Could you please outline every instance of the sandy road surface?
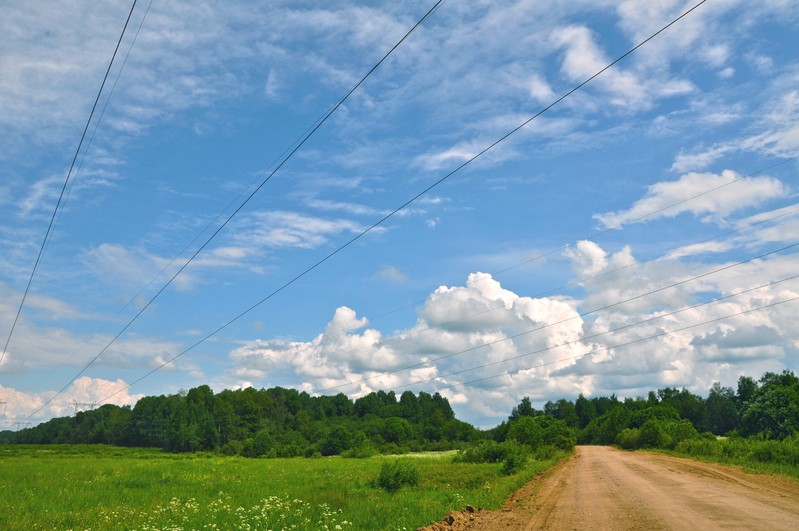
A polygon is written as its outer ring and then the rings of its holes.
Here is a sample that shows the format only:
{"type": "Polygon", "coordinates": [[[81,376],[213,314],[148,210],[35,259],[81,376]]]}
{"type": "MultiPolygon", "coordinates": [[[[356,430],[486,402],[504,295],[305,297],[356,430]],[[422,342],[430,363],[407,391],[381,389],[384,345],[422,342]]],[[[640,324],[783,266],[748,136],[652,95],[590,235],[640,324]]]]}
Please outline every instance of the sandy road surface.
{"type": "Polygon", "coordinates": [[[799,482],[773,476],[746,474],[738,469],[645,452],[625,452],[606,447],[578,447],[574,456],[560,466],[548,477],[532,483],[515,494],[503,510],[491,512],[482,511],[472,516],[472,520],[456,525],[459,529],[529,529],[569,530],[588,529],[641,530],[672,529],[762,529],[766,530],[799,529],[799,482]]]}

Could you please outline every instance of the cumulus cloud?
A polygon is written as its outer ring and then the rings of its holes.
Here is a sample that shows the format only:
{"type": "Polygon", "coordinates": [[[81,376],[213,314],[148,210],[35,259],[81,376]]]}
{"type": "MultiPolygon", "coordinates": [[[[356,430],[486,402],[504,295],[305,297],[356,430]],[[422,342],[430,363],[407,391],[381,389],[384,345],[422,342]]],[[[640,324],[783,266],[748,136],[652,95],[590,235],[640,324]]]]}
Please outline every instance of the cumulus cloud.
{"type": "Polygon", "coordinates": [[[649,186],[646,195],[634,203],[630,209],[594,215],[603,228],[613,228],[642,221],[650,221],[661,218],[672,218],[684,213],[690,213],[706,222],[721,222],[732,213],[746,208],[758,206],[768,200],[786,196],[787,189],[779,180],[769,177],[744,177],[731,170],[725,170],[721,174],[692,172],[684,175],[676,181],[665,181],[649,186]],[[707,193],[710,189],[713,193],[707,193]]]}
{"type": "Polygon", "coordinates": [[[428,296],[413,327],[384,336],[350,308],[340,307],[322,333],[310,341],[267,340],[250,342],[229,354],[242,378],[256,375],[265,386],[284,377],[300,378],[308,391],[343,391],[355,396],[379,389],[435,389],[457,401],[457,409],[479,423],[491,424],[505,416],[522,395],[541,401],[584,394],[613,393],[628,397],[661,386],[687,387],[701,393],[722,375],[734,379],[734,372],[753,374],[778,368],[797,348],[791,338],[798,330],[789,302],[763,309],[767,305],[799,297],[797,281],[766,284],[789,276],[793,255],[777,256],[762,261],[743,264],[697,281],[682,283],[691,273],[687,264],[675,259],[638,263],[629,247],[612,254],[592,242],[583,242],[564,253],[578,274],[601,274],[618,267],[630,266],[624,274],[603,275],[600,282],[584,282],[585,297],[578,300],[559,297],[533,298],[508,290],[487,273],[472,273],[463,286],[441,286],[428,296]],[[715,292],[726,299],[713,303],[706,294],[715,292]]]}
{"type": "MultiPolygon", "coordinates": [[[[556,298],[535,298],[518,295],[506,289],[487,273],[473,273],[464,286],[441,286],[430,295],[420,310],[417,325],[385,337],[377,330],[368,328],[366,318],[358,318],[352,309],[340,307],[323,333],[309,341],[269,340],[251,342],[231,352],[230,356],[238,367],[263,371],[263,382],[274,381],[287,374],[298,376],[314,390],[335,388],[358,395],[377,389],[405,389],[423,381],[426,387],[479,378],[497,370],[512,368],[524,370],[535,364],[584,351],[576,343],[582,332],[582,323],[571,300],[556,298]],[[538,359],[524,356],[539,351],[538,359]],[[454,372],[460,373],[455,379],[444,376],[454,372]]],[[[453,390],[450,395],[464,404],[475,401],[471,394],[453,390]]],[[[483,389],[494,388],[502,382],[490,380],[476,387],[483,389]]],[[[512,399],[505,398],[509,409],[512,399]]]]}

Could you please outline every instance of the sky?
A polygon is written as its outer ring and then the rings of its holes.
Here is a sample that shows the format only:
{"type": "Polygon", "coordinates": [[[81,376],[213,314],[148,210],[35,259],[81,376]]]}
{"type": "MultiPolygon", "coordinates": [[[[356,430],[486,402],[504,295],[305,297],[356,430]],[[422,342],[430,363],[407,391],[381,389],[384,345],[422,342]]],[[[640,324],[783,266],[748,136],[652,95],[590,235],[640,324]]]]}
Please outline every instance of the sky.
{"type": "Polygon", "coordinates": [[[677,0],[444,1],[287,160],[286,153],[433,7],[433,1],[377,2],[139,0],[78,153],[80,139],[131,5],[122,1],[47,0],[4,4],[0,30],[0,340],[10,342],[0,365],[0,429],[13,429],[103,403],[133,405],[141,396],[171,394],[207,383],[215,390],[283,386],[318,394],[344,393],[354,399],[374,390],[441,392],[461,419],[483,428],[499,424],[524,395],[539,409],[549,400],[607,395],[634,397],[665,386],[705,394],[715,381],[734,388],[740,375],[760,376],[765,371],[799,370],[799,204],[796,175],[799,163],[799,7],[792,0],[709,0],[581,88],[562,97],[697,3],[677,0]],[[79,154],[14,332],[10,331],[75,153],[79,154]]]}

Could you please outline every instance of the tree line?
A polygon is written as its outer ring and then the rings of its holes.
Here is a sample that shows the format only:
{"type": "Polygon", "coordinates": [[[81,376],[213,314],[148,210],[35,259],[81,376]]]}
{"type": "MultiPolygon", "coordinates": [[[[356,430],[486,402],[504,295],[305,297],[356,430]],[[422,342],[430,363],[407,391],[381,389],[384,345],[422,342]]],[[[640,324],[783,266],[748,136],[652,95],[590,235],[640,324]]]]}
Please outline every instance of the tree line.
{"type": "Polygon", "coordinates": [[[136,447],[154,447],[173,452],[218,451],[231,455],[282,457],[349,454],[366,455],[377,452],[396,452],[454,448],[475,437],[477,430],[469,424],[456,419],[448,400],[439,394],[404,392],[398,399],[394,392],[373,392],[353,401],[342,393],[332,396],[312,396],[307,393],[285,388],[226,390],[216,394],[206,384],[178,394],[144,397],[133,406],[104,405],[93,410],[79,412],[71,417],[56,418],[32,428],[4,433],[9,442],[28,444],[107,444],[136,447]]]}
{"type": "Polygon", "coordinates": [[[719,436],[770,441],[799,440],[799,379],[792,371],[767,372],[758,379],[741,375],[735,389],[715,383],[704,397],[673,386],[651,391],[644,397],[619,399],[614,395],[549,401],[538,411],[527,396],[513,408],[507,420],[491,430],[482,431],[456,418],[447,399],[438,394],[404,392],[398,399],[394,392],[376,391],[354,400],[341,393],[334,396],[316,396],[286,388],[226,390],[216,394],[206,385],[176,394],[141,398],[133,408],[108,405],[70,417],[56,418],[27,430],[0,433],[0,442],[87,444],[95,443],[158,448],[173,452],[196,451],[219,451],[228,455],[285,457],[324,455],[366,456],[381,453],[462,448],[478,443],[481,449],[466,456],[468,460],[513,461],[519,446],[534,452],[551,453],[551,449],[568,451],[576,444],[615,444],[632,449],[644,447],[674,449],[686,441],[715,440],[719,436]]]}
{"type": "Polygon", "coordinates": [[[743,438],[777,441],[799,436],[799,378],[791,371],[786,370],[781,373],[766,372],[758,381],[749,376],[740,376],[735,389],[714,383],[706,398],[686,390],[669,387],[651,391],[644,397],[618,399],[615,395],[587,398],[581,395],[573,402],[564,399],[547,402],[540,411],[533,408],[529,398],[524,398],[513,410],[508,420],[492,430],[493,440],[502,441],[513,435],[515,425],[521,418],[547,416],[560,420],[570,429],[578,444],[617,444],[627,448],[674,448],[683,440],[701,438],[714,439],[718,437],[743,438]]]}

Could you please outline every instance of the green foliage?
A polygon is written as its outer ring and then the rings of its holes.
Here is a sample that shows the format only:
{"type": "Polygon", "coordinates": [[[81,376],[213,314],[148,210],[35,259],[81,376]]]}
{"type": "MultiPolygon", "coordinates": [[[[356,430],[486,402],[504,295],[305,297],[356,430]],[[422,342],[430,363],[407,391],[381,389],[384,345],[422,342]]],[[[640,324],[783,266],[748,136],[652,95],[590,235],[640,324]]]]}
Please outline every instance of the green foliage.
{"type": "Polygon", "coordinates": [[[705,437],[685,440],[676,445],[675,450],[678,454],[724,463],[747,466],[767,465],[766,469],[790,474],[799,477],[799,434],[780,440],[770,440],[753,437],[745,438],[725,438],[705,437]]]}
{"type": "MultiPolygon", "coordinates": [[[[683,389],[666,388],[650,392],[646,398],[626,399],[622,405],[618,403],[606,412],[596,416],[579,432],[578,441],[583,444],[607,444],[616,443],[627,449],[644,448],[674,449],[684,441],[698,439],[700,430],[717,434],[753,436],[763,439],[781,440],[799,433],[799,379],[791,370],[778,373],[765,373],[758,384],[751,377],[741,377],[738,382],[738,392],[714,382],[705,400],[683,389]]],[[[581,423],[595,402],[580,396],[574,409],[581,423]]],[[[557,409],[552,402],[548,409],[553,412],[557,409]]]]}
{"type": "Polygon", "coordinates": [[[398,461],[384,463],[377,478],[377,485],[384,490],[392,492],[398,490],[404,486],[412,487],[418,485],[420,480],[419,469],[410,462],[397,460],[398,461]]]}
{"type": "Polygon", "coordinates": [[[618,404],[606,413],[592,420],[580,434],[578,438],[578,442],[584,444],[613,444],[617,436],[621,431],[629,426],[631,413],[624,406],[618,404]]]}
{"type": "Polygon", "coordinates": [[[524,417],[532,417],[537,415],[539,413],[533,408],[529,397],[523,397],[519,404],[514,407],[509,418],[510,421],[514,421],[524,417]]]}
{"type": "Polygon", "coordinates": [[[624,449],[632,450],[640,448],[640,430],[636,428],[625,428],[617,435],[616,442],[624,449]]]}
{"type": "Polygon", "coordinates": [[[799,379],[791,372],[785,370],[782,374],[766,373],[761,379],[762,386],[755,390],[752,394],[750,400],[745,403],[741,417],[741,432],[745,435],[754,435],[759,434],[768,439],[784,439],[799,431],[799,379]]]}
{"type": "Polygon", "coordinates": [[[638,446],[642,448],[663,448],[667,447],[670,440],[666,432],[663,428],[662,421],[654,418],[651,418],[643,423],[639,431],[638,442],[638,446]]]}
{"type": "MultiPolygon", "coordinates": [[[[486,441],[476,444],[461,451],[453,458],[453,462],[478,463],[502,463],[500,470],[503,475],[511,475],[523,469],[528,461],[530,454],[530,447],[519,443],[515,440],[509,440],[504,442],[486,441]]],[[[556,454],[556,449],[550,445],[540,447],[544,450],[541,459],[550,459],[556,454]]]]}
{"type": "Polygon", "coordinates": [[[516,473],[524,468],[528,460],[528,456],[526,452],[522,450],[518,450],[513,452],[508,453],[503,460],[500,470],[503,475],[511,475],[516,473]]]}
{"type": "Polygon", "coordinates": [[[722,387],[719,382],[715,382],[710,390],[706,403],[708,429],[713,433],[719,435],[724,435],[737,427],[739,422],[738,406],[736,402],[736,397],[732,388],[726,387],[722,387]]]}
{"type": "Polygon", "coordinates": [[[8,436],[11,442],[26,444],[95,443],[160,448],[173,452],[218,451],[226,455],[239,455],[252,458],[333,455],[371,455],[377,450],[386,453],[404,453],[410,451],[454,449],[477,437],[477,430],[467,423],[457,420],[447,400],[439,394],[405,392],[398,402],[393,392],[377,391],[353,402],[343,394],[316,397],[291,389],[277,388],[256,390],[251,388],[214,394],[210,387],[204,385],[175,395],[144,397],[132,408],[107,405],[92,411],[80,412],[74,417],[59,418],[8,436]],[[359,434],[364,440],[353,440],[353,434],[359,434]]]}
{"type": "Polygon", "coordinates": [[[551,445],[567,452],[574,447],[576,440],[573,430],[563,421],[547,415],[533,417],[523,416],[511,421],[507,434],[507,439],[515,441],[534,450],[543,445],[551,445]]]}
{"type": "Polygon", "coordinates": [[[511,453],[518,451],[522,448],[516,441],[510,441],[499,443],[492,441],[484,441],[459,451],[453,459],[454,462],[475,463],[497,463],[502,461],[511,453]]]}

